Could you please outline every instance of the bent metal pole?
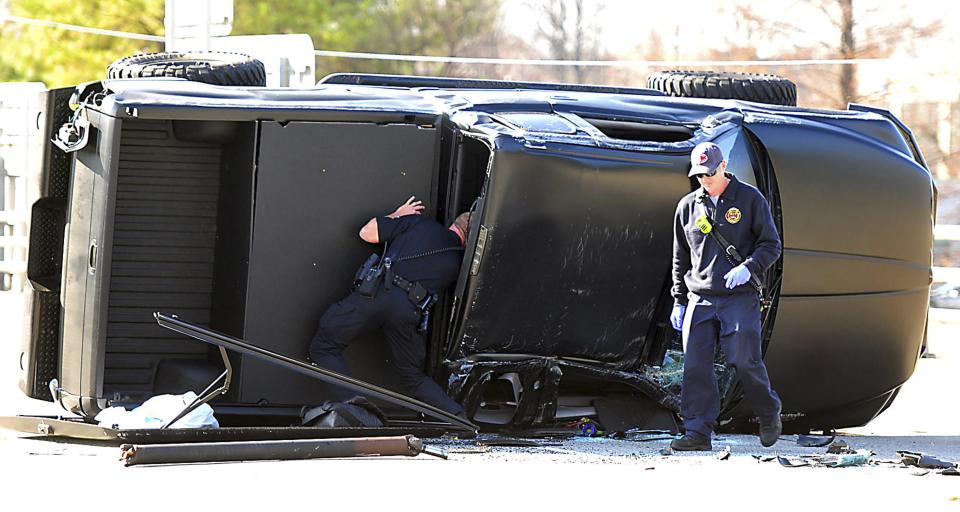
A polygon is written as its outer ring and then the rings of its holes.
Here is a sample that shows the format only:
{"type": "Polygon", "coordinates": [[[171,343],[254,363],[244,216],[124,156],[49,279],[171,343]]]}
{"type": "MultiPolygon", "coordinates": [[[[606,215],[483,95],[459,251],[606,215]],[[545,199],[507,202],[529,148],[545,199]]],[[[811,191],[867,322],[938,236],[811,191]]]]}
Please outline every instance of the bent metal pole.
{"type": "Polygon", "coordinates": [[[415,456],[423,452],[445,458],[445,452],[426,449],[420,439],[411,435],[390,437],[362,438],[253,441],[135,445],[121,445],[121,458],[126,466],[153,464],[274,460],[298,460],[324,458],[403,455],[401,456],[415,456]]]}
{"type": "Polygon", "coordinates": [[[204,342],[239,352],[289,369],[319,380],[341,386],[363,394],[381,399],[393,404],[415,411],[436,419],[447,422],[461,430],[477,433],[477,426],[465,419],[418,400],[330,370],[273,352],[239,339],[182,320],[173,315],[168,315],[155,311],[154,316],[160,326],[204,342]]]}

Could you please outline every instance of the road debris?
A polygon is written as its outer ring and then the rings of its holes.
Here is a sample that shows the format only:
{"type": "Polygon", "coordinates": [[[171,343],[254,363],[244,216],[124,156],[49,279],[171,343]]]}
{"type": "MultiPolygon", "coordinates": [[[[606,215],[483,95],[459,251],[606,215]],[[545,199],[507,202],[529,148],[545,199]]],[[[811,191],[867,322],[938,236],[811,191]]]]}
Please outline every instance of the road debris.
{"type": "Polygon", "coordinates": [[[834,442],[835,438],[835,434],[819,436],[811,435],[806,435],[801,434],[797,436],[796,445],[803,447],[824,447],[834,442]]]}
{"type": "Polygon", "coordinates": [[[777,456],[776,459],[780,464],[781,466],[791,468],[811,466],[811,462],[801,457],[777,456]]]}
{"type": "MultiPolygon", "coordinates": [[[[543,443],[533,440],[527,439],[498,437],[496,438],[490,438],[476,441],[476,445],[479,447],[538,447],[545,445],[543,443]]],[[[562,445],[562,443],[558,443],[558,445],[562,445]]]]}
{"type": "Polygon", "coordinates": [[[927,469],[944,469],[942,470],[957,469],[956,463],[940,459],[936,457],[918,452],[904,451],[897,451],[896,453],[900,458],[901,463],[906,466],[912,466],[927,469]]]}
{"type": "Polygon", "coordinates": [[[715,455],[715,457],[719,460],[725,460],[729,459],[730,456],[732,451],[730,446],[725,446],[722,450],[715,455]]]}
{"type": "Polygon", "coordinates": [[[854,453],[846,453],[834,455],[828,455],[818,459],[821,464],[827,467],[844,467],[859,466],[869,463],[870,457],[875,454],[869,450],[858,450],[854,453]]]}
{"type": "Polygon", "coordinates": [[[790,468],[803,467],[832,467],[830,468],[861,466],[867,464],[874,453],[869,450],[858,450],[852,453],[817,455],[787,456],[777,456],[777,460],[782,466],[790,468]]]}
{"type": "Polygon", "coordinates": [[[837,440],[829,445],[825,453],[832,454],[851,454],[856,452],[844,441],[842,440],[837,440]]]}
{"type": "Polygon", "coordinates": [[[595,437],[604,436],[605,432],[602,426],[594,420],[589,418],[583,417],[577,422],[576,427],[579,431],[579,435],[586,437],[595,437]]]}
{"type": "Polygon", "coordinates": [[[644,429],[635,428],[624,431],[619,431],[611,432],[607,437],[614,439],[619,439],[640,442],[645,442],[663,440],[671,440],[676,437],[668,430],[656,429],[644,429]]]}

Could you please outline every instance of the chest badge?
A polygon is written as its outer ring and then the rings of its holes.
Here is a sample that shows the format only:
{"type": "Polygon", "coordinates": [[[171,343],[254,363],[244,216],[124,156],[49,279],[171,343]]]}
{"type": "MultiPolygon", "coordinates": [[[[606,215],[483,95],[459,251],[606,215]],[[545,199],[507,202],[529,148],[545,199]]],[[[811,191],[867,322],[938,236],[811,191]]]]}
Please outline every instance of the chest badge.
{"type": "Polygon", "coordinates": [[[725,215],[725,219],[731,224],[736,224],[741,220],[742,216],[741,212],[737,207],[732,207],[728,209],[725,215]]]}

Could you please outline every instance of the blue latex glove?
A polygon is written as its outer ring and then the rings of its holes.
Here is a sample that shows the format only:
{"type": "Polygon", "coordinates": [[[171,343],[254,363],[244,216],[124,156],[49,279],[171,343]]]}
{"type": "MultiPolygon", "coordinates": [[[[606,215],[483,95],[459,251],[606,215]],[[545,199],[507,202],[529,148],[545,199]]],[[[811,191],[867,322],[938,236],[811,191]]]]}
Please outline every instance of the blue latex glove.
{"type": "Polygon", "coordinates": [[[682,330],[683,323],[686,306],[681,304],[674,304],[670,317],[670,321],[675,330],[682,330]]]}
{"type": "Polygon", "coordinates": [[[731,289],[744,284],[749,281],[751,274],[750,270],[746,266],[745,264],[740,264],[727,273],[724,277],[726,281],[726,288],[731,289]]]}

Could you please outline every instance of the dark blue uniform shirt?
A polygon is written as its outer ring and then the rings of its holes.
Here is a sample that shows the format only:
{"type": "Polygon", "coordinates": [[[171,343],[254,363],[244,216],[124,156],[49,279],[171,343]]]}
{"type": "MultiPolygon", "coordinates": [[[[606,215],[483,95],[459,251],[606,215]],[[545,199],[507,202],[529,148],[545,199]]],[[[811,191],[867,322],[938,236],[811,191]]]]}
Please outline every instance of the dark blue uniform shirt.
{"type": "Polygon", "coordinates": [[[732,174],[726,174],[730,182],[715,206],[702,187],[685,196],[679,201],[674,219],[673,282],[671,293],[677,303],[686,305],[688,301],[687,292],[709,295],[728,295],[736,293],[757,293],[748,282],[731,290],[726,288],[724,276],[735,266],[728,261],[720,244],[712,235],[703,233],[696,225],[696,220],[702,215],[708,215],[713,226],[731,244],[735,246],[752,274],[762,279],[763,273],[779,258],[781,251],[781,241],[773,220],[768,203],[759,191],[751,185],[739,182],[732,174]]]}
{"type": "MultiPolygon", "coordinates": [[[[396,260],[445,248],[459,248],[461,245],[459,236],[433,219],[419,215],[407,215],[393,219],[383,216],[377,217],[378,235],[380,242],[388,244],[386,257],[396,260]]],[[[451,250],[396,263],[392,268],[396,274],[409,281],[418,282],[431,292],[436,293],[451,285],[457,278],[463,252],[458,250],[451,250]]]]}

